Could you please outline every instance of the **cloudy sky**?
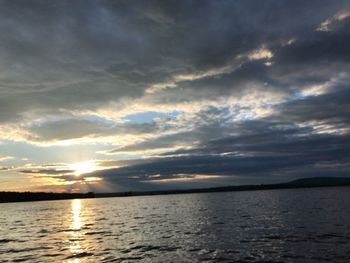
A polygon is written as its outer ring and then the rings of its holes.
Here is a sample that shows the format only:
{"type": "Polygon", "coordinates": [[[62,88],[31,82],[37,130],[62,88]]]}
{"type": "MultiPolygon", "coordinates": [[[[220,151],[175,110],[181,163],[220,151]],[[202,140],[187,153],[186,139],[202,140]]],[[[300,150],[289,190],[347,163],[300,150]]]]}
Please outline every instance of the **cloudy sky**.
{"type": "Polygon", "coordinates": [[[53,0],[0,0],[0,190],[61,191],[94,191],[99,192],[203,187],[257,183],[284,182],[295,178],[315,176],[348,176],[350,167],[350,1],[330,0],[251,1],[247,0],[185,1],[53,0]]]}

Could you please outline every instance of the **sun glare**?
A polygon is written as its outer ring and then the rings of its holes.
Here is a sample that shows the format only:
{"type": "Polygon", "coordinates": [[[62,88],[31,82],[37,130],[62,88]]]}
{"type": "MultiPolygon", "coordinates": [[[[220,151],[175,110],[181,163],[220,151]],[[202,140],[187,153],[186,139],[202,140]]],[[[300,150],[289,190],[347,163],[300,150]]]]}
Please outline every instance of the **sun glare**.
{"type": "Polygon", "coordinates": [[[72,170],[74,170],[74,174],[77,176],[88,173],[92,172],[98,169],[98,168],[93,161],[83,161],[85,162],[81,162],[70,164],[69,167],[72,170]]]}

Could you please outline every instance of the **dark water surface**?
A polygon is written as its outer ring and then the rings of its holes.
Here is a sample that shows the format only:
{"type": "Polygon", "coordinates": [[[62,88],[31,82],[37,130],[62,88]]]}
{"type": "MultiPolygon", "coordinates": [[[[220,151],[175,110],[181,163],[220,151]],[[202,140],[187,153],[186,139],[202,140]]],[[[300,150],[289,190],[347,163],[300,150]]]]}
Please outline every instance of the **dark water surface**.
{"type": "Polygon", "coordinates": [[[304,189],[216,193],[116,198],[75,200],[0,204],[0,262],[232,262],[236,261],[247,262],[277,261],[282,262],[350,262],[350,187],[345,187],[304,189]]]}

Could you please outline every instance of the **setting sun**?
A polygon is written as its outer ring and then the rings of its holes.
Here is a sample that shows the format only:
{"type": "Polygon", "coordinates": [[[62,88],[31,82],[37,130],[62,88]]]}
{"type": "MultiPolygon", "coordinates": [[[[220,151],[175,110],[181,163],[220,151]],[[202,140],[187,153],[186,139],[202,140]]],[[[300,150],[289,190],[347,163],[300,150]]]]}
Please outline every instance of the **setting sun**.
{"type": "Polygon", "coordinates": [[[77,176],[88,173],[92,172],[98,169],[98,168],[93,161],[83,161],[85,162],[81,162],[70,164],[69,167],[72,170],[74,170],[74,174],[77,176]]]}

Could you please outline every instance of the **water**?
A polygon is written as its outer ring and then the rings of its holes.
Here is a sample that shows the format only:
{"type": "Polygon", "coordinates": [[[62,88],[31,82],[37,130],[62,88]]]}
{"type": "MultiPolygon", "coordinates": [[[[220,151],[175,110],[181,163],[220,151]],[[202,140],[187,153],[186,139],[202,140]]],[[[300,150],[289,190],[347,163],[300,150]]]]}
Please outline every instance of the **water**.
{"type": "Polygon", "coordinates": [[[337,188],[325,188],[217,193],[137,197],[93,199],[0,204],[0,262],[231,262],[235,261],[248,262],[276,261],[281,262],[350,262],[350,187],[339,187],[337,188]]]}

